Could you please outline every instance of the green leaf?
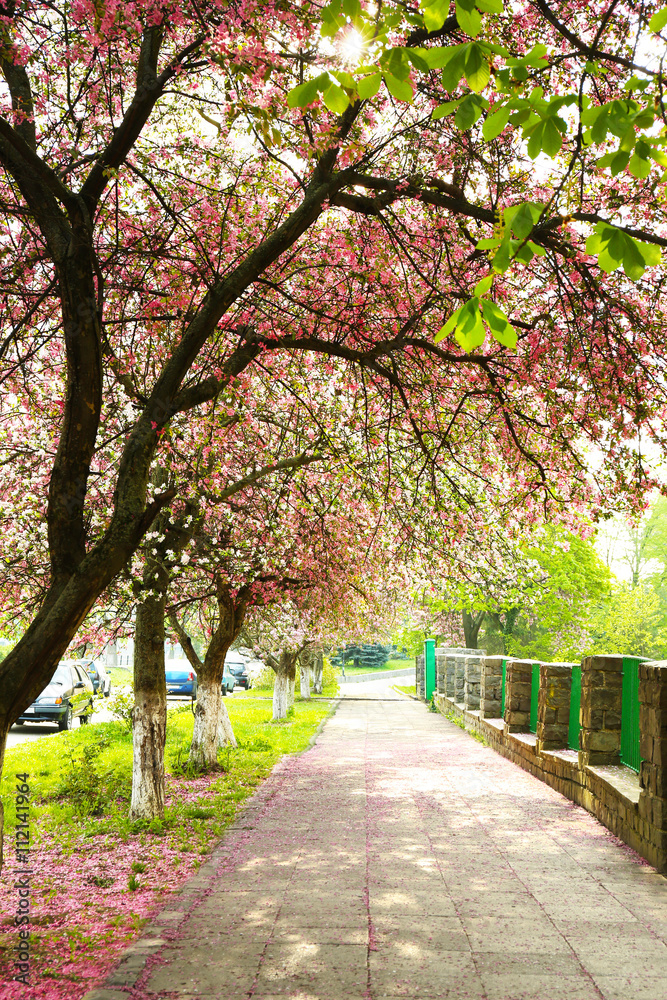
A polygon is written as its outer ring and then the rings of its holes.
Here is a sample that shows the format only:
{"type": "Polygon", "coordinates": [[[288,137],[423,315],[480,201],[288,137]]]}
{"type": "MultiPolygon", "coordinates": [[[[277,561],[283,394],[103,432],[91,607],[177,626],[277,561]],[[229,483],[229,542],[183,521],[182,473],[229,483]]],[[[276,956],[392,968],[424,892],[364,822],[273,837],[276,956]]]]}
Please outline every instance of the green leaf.
{"type": "Polygon", "coordinates": [[[515,211],[508,209],[505,213],[505,218],[510,225],[514,233],[518,238],[523,239],[529,236],[541,214],[542,206],[536,203],[526,202],[518,206],[511,206],[515,211]]]}
{"type": "Polygon", "coordinates": [[[418,50],[420,55],[427,64],[430,69],[437,69],[444,68],[456,54],[461,52],[461,50],[467,46],[461,45],[454,45],[456,46],[438,47],[418,50]]]}
{"type": "Polygon", "coordinates": [[[476,249],[491,249],[498,246],[501,242],[501,239],[498,237],[487,238],[481,239],[476,243],[476,249]]]}
{"type": "Polygon", "coordinates": [[[510,115],[512,108],[509,103],[504,105],[487,117],[482,126],[482,134],[487,141],[493,140],[504,131],[508,124],[510,115]]]}
{"type": "Polygon", "coordinates": [[[561,148],[563,139],[560,131],[552,118],[546,118],[524,131],[524,136],[530,135],[527,150],[529,156],[534,159],[543,151],[551,157],[555,156],[561,148]]]}
{"type": "Polygon", "coordinates": [[[333,113],[339,115],[343,113],[348,107],[350,102],[346,93],[337,85],[332,83],[323,93],[323,101],[326,107],[333,113]]]}
{"type": "Polygon", "coordinates": [[[662,249],[659,245],[646,243],[642,241],[634,240],[647,266],[657,266],[661,263],[662,255],[662,249]]]}
{"type": "Polygon", "coordinates": [[[612,155],[609,165],[612,175],[616,176],[624,170],[628,164],[630,159],[630,152],[620,150],[612,155]]]}
{"type": "Polygon", "coordinates": [[[463,46],[449,59],[442,71],[441,78],[444,89],[448,92],[454,91],[457,87],[461,78],[464,73],[464,57],[467,46],[463,46]]]}
{"type": "Polygon", "coordinates": [[[436,335],[434,339],[435,343],[437,343],[449,335],[456,327],[460,313],[463,307],[461,307],[452,314],[447,321],[441,328],[436,335]]]}
{"type": "Polygon", "coordinates": [[[410,65],[405,50],[401,48],[393,48],[384,53],[380,61],[382,69],[399,80],[404,81],[409,78],[410,70],[410,65]]]}
{"type": "Polygon", "coordinates": [[[503,273],[508,270],[511,263],[510,256],[510,249],[508,241],[503,241],[500,245],[498,250],[491,262],[494,271],[498,273],[503,273]]]}
{"type": "Polygon", "coordinates": [[[649,21],[649,28],[654,32],[659,33],[666,24],[667,26],[667,6],[654,14],[649,21]]]}
{"type": "Polygon", "coordinates": [[[465,96],[456,113],[454,123],[463,132],[472,127],[482,114],[483,106],[478,95],[472,93],[465,96]]]}
{"type": "Polygon", "coordinates": [[[379,72],[359,79],[357,83],[357,91],[361,99],[368,99],[374,97],[377,93],[381,85],[382,76],[379,72]]]}
{"type": "Polygon", "coordinates": [[[477,283],[474,289],[474,296],[483,296],[492,286],[494,278],[493,274],[486,276],[479,281],[477,283]]]}
{"type": "Polygon", "coordinates": [[[430,4],[423,9],[424,24],[428,31],[437,31],[441,29],[449,13],[449,0],[436,0],[436,2],[430,4]]]}
{"type": "Polygon", "coordinates": [[[311,104],[317,99],[318,93],[322,88],[323,84],[328,83],[329,79],[328,74],[322,74],[317,77],[302,84],[292,89],[287,96],[287,103],[290,108],[305,107],[311,104]]]}
{"type": "Polygon", "coordinates": [[[481,28],[481,15],[474,4],[474,0],[456,0],[455,7],[456,15],[459,26],[466,34],[473,38],[477,36],[481,28]]]}
{"type": "Polygon", "coordinates": [[[358,18],[361,14],[361,5],[359,0],[342,0],[342,11],[352,19],[358,18]]]}
{"type": "Polygon", "coordinates": [[[479,10],[483,12],[502,14],[504,11],[504,7],[503,0],[476,0],[476,5],[479,10]]]}
{"type": "Polygon", "coordinates": [[[634,281],[640,280],[646,268],[646,263],[637,243],[634,239],[626,237],[626,241],[625,250],[623,256],[623,269],[628,278],[634,281]]]}
{"type": "Polygon", "coordinates": [[[418,71],[422,73],[427,73],[430,69],[429,63],[422,56],[419,51],[407,48],[406,53],[407,58],[418,71]]]}
{"type": "Polygon", "coordinates": [[[433,120],[439,120],[449,115],[458,108],[464,99],[460,97],[460,99],[443,104],[434,109],[431,116],[433,120]]]}
{"type": "Polygon", "coordinates": [[[481,46],[476,43],[473,43],[468,46],[464,61],[464,75],[471,89],[476,92],[481,92],[486,86],[490,78],[490,68],[488,59],[485,55],[481,46]]]}
{"type": "Polygon", "coordinates": [[[651,173],[651,165],[649,161],[640,157],[636,152],[631,158],[628,165],[628,169],[633,176],[639,179],[644,179],[651,173]]]}
{"type": "Polygon", "coordinates": [[[469,353],[476,347],[484,343],[486,335],[479,306],[479,300],[473,296],[461,309],[455,332],[455,338],[464,350],[469,353]]]}
{"type": "Polygon", "coordinates": [[[409,103],[413,101],[413,90],[410,80],[402,80],[398,79],[388,72],[383,74],[388,91],[395,99],[409,103]]]}
{"type": "Polygon", "coordinates": [[[481,304],[484,319],[494,339],[503,345],[513,350],[516,348],[517,340],[517,335],[515,330],[505,313],[494,303],[490,300],[484,299],[481,304]]]}

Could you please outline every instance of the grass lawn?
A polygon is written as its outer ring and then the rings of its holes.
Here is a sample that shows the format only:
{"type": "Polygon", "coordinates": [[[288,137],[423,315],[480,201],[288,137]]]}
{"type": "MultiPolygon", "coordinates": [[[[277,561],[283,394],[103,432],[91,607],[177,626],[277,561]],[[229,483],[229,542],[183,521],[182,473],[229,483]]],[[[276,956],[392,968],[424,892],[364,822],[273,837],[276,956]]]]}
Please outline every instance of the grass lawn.
{"type": "Polygon", "coordinates": [[[273,724],[270,702],[249,697],[226,700],[239,748],[219,751],[219,772],[189,778],[183,768],[192,734],[193,716],[189,704],[169,710],[166,747],[167,795],[164,822],[131,822],[127,816],[131,789],[132,735],[124,722],[99,723],[21,744],[7,751],[1,788],[5,811],[5,861],[0,900],[0,978],[9,983],[14,973],[12,948],[16,941],[12,918],[16,909],[15,874],[19,871],[14,850],[16,775],[27,774],[30,787],[31,889],[31,986],[29,992],[18,982],[7,986],[2,1000],[29,996],[38,1000],[76,1000],[102,980],[122,950],[146,921],[200,864],[233,820],[239,808],[282,756],[304,750],[313,733],[330,708],[330,702],[296,702],[291,718],[273,724]]]}
{"type": "Polygon", "coordinates": [[[411,695],[416,695],[416,685],[407,686],[397,685],[396,684],[391,686],[396,690],[403,693],[411,695]]]}

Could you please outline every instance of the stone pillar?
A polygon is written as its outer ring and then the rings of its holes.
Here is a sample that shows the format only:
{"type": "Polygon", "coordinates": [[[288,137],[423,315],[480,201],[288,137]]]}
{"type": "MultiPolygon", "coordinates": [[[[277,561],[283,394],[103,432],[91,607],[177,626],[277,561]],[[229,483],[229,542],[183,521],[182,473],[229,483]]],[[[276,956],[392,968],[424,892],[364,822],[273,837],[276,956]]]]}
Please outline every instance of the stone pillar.
{"type": "Polygon", "coordinates": [[[457,704],[463,704],[465,695],[465,656],[460,654],[456,654],[455,659],[455,684],[454,699],[457,704]]]}
{"type": "Polygon", "coordinates": [[[446,695],[446,651],[438,648],[436,651],[436,690],[439,695],[446,695]]]}
{"type": "Polygon", "coordinates": [[[416,672],[416,695],[423,700],[425,697],[425,670],[424,657],[423,653],[416,656],[415,664],[416,672]]]}
{"type": "Polygon", "coordinates": [[[567,748],[568,744],[570,704],[572,681],[572,664],[560,663],[540,663],[540,685],[538,699],[537,742],[538,753],[544,750],[557,750],[567,748]]]}
{"type": "Polygon", "coordinates": [[[623,656],[617,655],[603,656],[586,656],[582,662],[581,695],[581,721],[579,762],[581,767],[591,764],[620,764],[620,754],[623,656]]]}
{"type": "Polygon", "coordinates": [[[503,657],[497,656],[483,657],[481,663],[480,690],[480,718],[501,718],[501,710],[502,666],[503,657]]]}
{"type": "Polygon", "coordinates": [[[507,732],[529,732],[531,700],[532,674],[532,660],[516,660],[507,658],[506,663],[505,713],[505,728],[507,732]]]}
{"type": "Polygon", "coordinates": [[[647,825],[646,834],[650,844],[649,852],[654,854],[648,859],[660,871],[667,871],[667,664],[663,661],[659,663],[647,662],[639,663],[640,735],[640,787],[639,814],[647,825]]]}
{"type": "Polygon", "coordinates": [[[446,666],[446,688],[445,693],[448,698],[454,699],[455,695],[455,681],[456,659],[456,654],[449,652],[446,656],[445,660],[446,666]]]}
{"type": "Polygon", "coordinates": [[[469,655],[465,657],[464,676],[464,703],[466,711],[477,711],[480,707],[480,688],[482,655],[469,655]]]}

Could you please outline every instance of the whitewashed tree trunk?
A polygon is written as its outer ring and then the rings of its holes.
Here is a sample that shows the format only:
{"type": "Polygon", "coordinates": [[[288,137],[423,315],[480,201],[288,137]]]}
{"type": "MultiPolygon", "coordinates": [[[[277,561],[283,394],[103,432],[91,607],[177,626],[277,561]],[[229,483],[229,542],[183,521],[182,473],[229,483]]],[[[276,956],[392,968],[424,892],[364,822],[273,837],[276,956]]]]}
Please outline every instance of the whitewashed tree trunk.
{"type": "Polygon", "coordinates": [[[164,749],[166,734],[166,703],[159,699],[139,696],[135,701],[133,716],[133,773],[130,815],[132,819],[148,819],[161,818],[164,814],[165,783],[164,778],[164,749]]]}
{"type": "Polygon", "coordinates": [[[286,672],[276,671],[273,695],[273,719],[274,721],[286,718],[288,709],[289,679],[286,672]]]}
{"type": "Polygon", "coordinates": [[[296,669],[295,670],[295,666],[289,676],[288,687],[288,708],[294,705],[295,693],[296,669]]]}
{"type": "Polygon", "coordinates": [[[164,659],[164,612],[166,599],[164,595],[157,597],[149,597],[137,607],[135,634],[133,737],[133,766],[130,816],[134,819],[147,819],[162,818],[164,814],[165,782],[164,771],[164,749],[166,737],[166,685],[164,659]]]}
{"type": "Polygon", "coordinates": [[[323,686],[323,655],[321,651],[315,654],[313,673],[313,692],[316,694],[322,694],[323,686]]]}
{"type": "Polygon", "coordinates": [[[236,748],[238,744],[234,734],[232,725],[225,702],[221,698],[221,702],[219,711],[218,746],[223,747],[229,745],[236,748]]]}
{"type": "Polygon", "coordinates": [[[305,663],[301,663],[300,668],[300,693],[302,698],[309,701],[311,696],[310,689],[310,663],[307,659],[305,663]]]}

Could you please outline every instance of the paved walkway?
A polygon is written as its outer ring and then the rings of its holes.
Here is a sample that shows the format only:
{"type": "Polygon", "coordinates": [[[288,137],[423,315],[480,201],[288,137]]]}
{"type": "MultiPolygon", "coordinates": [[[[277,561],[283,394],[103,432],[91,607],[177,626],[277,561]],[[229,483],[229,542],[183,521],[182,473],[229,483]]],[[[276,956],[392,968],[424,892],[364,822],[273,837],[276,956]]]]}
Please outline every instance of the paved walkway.
{"type": "MultiPolygon", "coordinates": [[[[424,706],[371,685],[376,700],[360,700],[358,687],[345,698],[311,750],[283,765],[264,786],[241,823],[147,933],[161,936],[132,996],[272,1000],[372,1000],[387,997],[513,1000],[667,1000],[667,883],[584,811],[424,706]]],[[[115,989],[124,981],[120,970],[115,989]]]]}

